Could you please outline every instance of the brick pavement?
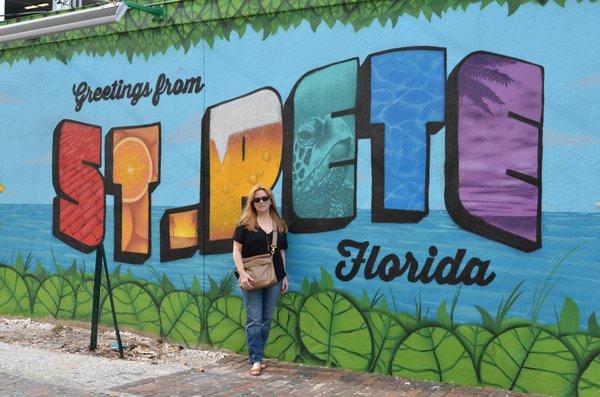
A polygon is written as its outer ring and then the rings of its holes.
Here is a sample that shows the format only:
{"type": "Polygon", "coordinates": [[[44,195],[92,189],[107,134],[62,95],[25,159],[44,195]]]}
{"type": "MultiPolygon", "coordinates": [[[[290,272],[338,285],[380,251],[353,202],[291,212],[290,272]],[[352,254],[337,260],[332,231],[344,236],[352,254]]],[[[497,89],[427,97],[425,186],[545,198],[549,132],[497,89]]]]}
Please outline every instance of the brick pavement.
{"type": "Polygon", "coordinates": [[[458,387],[453,385],[421,381],[416,382],[378,374],[361,373],[329,368],[313,367],[267,360],[268,367],[259,378],[248,375],[249,365],[246,357],[233,354],[216,363],[199,370],[182,371],[175,374],[135,382],[110,390],[108,394],[156,397],[181,396],[261,396],[265,397],[276,396],[330,396],[427,397],[499,397],[524,395],[491,388],[467,387],[458,387]]]}

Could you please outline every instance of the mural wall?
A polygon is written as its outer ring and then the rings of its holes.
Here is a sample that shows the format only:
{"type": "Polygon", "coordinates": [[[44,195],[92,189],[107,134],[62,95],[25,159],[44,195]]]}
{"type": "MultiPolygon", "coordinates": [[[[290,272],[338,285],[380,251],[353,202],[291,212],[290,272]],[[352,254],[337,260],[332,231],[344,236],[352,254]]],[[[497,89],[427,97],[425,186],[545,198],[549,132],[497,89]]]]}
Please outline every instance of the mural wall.
{"type": "MultiPolygon", "coordinates": [[[[0,55],[0,314],[91,319],[94,256],[99,249],[107,252],[120,325],[153,333],[190,346],[203,343],[244,353],[245,313],[232,270],[231,237],[248,190],[257,182],[272,187],[290,230],[287,268],[292,290],[280,298],[266,354],[284,360],[468,385],[483,385],[556,396],[592,396],[600,393],[600,327],[597,320],[600,253],[600,98],[598,5],[586,2],[418,2],[325,2],[304,9],[284,3],[245,2],[239,7],[226,1],[189,1],[166,4],[167,19],[158,21],[132,9],[122,23],[4,45],[0,55]]],[[[111,324],[110,306],[103,286],[101,321],[111,324]]]]}

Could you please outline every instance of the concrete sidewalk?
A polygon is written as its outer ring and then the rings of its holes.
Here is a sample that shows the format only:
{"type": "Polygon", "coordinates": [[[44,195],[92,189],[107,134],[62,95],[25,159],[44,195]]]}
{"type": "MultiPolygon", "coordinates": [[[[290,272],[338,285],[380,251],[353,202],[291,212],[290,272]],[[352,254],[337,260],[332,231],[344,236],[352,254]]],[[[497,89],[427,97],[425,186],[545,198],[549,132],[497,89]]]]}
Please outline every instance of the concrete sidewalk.
{"type": "Polygon", "coordinates": [[[99,357],[86,354],[73,354],[45,350],[38,348],[0,343],[0,396],[209,396],[286,396],[290,395],[313,396],[411,396],[427,397],[488,396],[499,397],[520,395],[490,388],[464,388],[429,382],[415,382],[387,376],[327,368],[311,367],[268,360],[268,367],[259,378],[248,375],[249,364],[246,357],[229,353],[224,358],[206,361],[202,367],[191,368],[179,364],[167,363],[155,364],[99,357]]]}

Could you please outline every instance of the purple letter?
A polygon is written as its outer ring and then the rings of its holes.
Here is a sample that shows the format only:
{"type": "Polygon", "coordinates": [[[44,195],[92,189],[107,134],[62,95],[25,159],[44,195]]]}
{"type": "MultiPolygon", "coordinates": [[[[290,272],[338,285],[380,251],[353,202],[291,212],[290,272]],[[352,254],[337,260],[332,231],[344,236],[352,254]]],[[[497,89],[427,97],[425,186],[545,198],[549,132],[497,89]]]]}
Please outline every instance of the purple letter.
{"type": "Polygon", "coordinates": [[[463,59],[450,75],[448,89],[446,140],[446,182],[445,199],[448,212],[457,224],[467,230],[526,252],[538,249],[541,245],[540,225],[541,221],[541,177],[543,90],[543,70],[541,66],[512,58],[483,52],[476,52],[463,59]]]}

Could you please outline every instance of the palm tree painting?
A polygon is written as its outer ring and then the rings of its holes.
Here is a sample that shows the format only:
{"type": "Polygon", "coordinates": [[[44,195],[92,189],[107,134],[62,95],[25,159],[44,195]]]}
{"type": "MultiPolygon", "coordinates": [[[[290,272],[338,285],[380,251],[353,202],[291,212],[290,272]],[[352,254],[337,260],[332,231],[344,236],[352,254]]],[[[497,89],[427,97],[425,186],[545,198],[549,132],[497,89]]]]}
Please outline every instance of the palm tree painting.
{"type": "Polygon", "coordinates": [[[490,83],[494,83],[506,87],[516,82],[507,74],[503,72],[499,69],[503,66],[515,64],[515,60],[507,58],[502,59],[491,55],[483,55],[474,58],[464,64],[461,70],[461,87],[462,89],[460,93],[461,99],[465,98],[471,101],[476,106],[490,116],[494,116],[486,101],[499,105],[504,105],[503,101],[494,91],[490,83]]]}

